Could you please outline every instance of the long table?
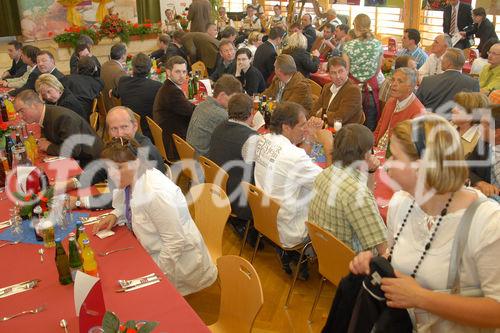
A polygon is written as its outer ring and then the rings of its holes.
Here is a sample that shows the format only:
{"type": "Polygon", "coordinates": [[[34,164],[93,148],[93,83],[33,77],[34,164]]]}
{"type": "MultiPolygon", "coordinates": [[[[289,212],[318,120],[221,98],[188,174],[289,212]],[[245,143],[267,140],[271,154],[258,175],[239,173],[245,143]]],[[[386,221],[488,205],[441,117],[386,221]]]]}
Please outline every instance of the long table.
{"type": "MultiPolygon", "coordinates": [[[[154,332],[209,332],[208,328],[168,280],[134,236],[124,227],[115,228],[116,235],[102,240],[91,234],[91,226],[86,227],[98,264],[106,308],[116,313],[121,321],[134,320],[159,321],[159,325],[154,332]],[[114,291],[119,288],[117,279],[130,279],[145,275],[153,273],[163,277],[160,283],[123,294],[114,291]],[[129,246],[133,246],[131,250],[117,252],[104,257],[98,256],[98,253],[129,246]]],[[[78,332],[78,319],[75,312],[73,292],[73,284],[64,286],[59,284],[57,270],[54,261],[55,254],[54,249],[45,249],[45,259],[42,264],[38,252],[42,245],[21,243],[14,245],[8,245],[0,248],[0,261],[2,265],[2,274],[0,274],[0,288],[36,278],[41,279],[39,286],[31,290],[0,299],[0,317],[7,316],[45,304],[46,309],[40,313],[24,315],[4,322],[0,321],[0,332],[35,332],[46,333],[62,332],[59,323],[61,319],[66,319],[70,333],[78,332]]],[[[59,161],[40,164],[50,179],[56,179],[56,171],[63,169],[69,171],[67,178],[81,172],[75,160],[67,159],[59,161]]],[[[13,206],[4,193],[0,193],[0,222],[9,218],[9,208],[13,206]]],[[[86,211],[92,215],[103,213],[86,211]]],[[[67,251],[67,239],[63,243],[67,251]]]]}

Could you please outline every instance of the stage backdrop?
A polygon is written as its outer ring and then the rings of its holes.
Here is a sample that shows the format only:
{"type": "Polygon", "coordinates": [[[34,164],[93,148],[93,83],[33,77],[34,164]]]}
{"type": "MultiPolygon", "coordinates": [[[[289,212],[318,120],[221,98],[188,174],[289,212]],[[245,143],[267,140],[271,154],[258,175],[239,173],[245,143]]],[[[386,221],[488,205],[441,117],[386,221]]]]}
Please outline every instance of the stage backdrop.
{"type": "MultiPolygon", "coordinates": [[[[29,41],[43,39],[49,39],[49,32],[56,34],[63,32],[69,25],[66,19],[67,10],[55,0],[18,0],[19,9],[21,20],[22,35],[29,41]]],[[[106,7],[115,13],[119,13],[121,18],[135,22],[137,21],[137,9],[135,0],[115,0],[106,2],[106,7]]],[[[99,3],[91,0],[85,0],[77,4],[76,9],[81,15],[82,19],[82,24],[92,24],[96,23],[96,13],[99,3]]]]}

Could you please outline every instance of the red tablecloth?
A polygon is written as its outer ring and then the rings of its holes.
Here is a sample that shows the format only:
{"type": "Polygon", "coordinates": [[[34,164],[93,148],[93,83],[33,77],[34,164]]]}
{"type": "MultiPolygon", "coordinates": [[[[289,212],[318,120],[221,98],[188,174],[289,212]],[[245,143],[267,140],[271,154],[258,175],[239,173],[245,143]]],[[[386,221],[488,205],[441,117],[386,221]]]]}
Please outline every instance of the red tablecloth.
{"type": "MultiPolygon", "coordinates": [[[[91,225],[87,229],[93,250],[97,253],[124,247],[133,246],[131,250],[118,252],[105,257],[96,256],[99,268],[106,308],[116,313],[121,320],[139,320],[156,321],[160,323],[155,332],[209,332],[207,327],[167,279],[133,235],[124,227],[115,228],[116,235],[102,240],[90,234],[91,225]],[[127,293],[116,293],[118,279],[129,279],[153,273],[164,277],[160,283],[127,293]]],[[[45,304],[46,310],[37,314],[21,316],[5,322],[0,322],[0,332],[62,332],[58,322],[63,318],[67,320],[70,332],[78,332],[78,319],[75,312],[73,292],[73,285],[63,286],[59,284],[57,271],[54,261],[54,249],[46,249],[45,262],[41,263],[37,245],[23,243],[0,248],[0,260],[3,268],[0,277],[0,288],[35,278],[42,279],[38,287],[29,291],[0,299],[0,317],[7,316],[45,304]]],[[[71,169],[70,176],[76,174],[75,167],[76,163],[72,160],[63,160],[41,165],[47,172],[49,177],[55,178],[55,170],[71,169]]],[[[9,208],[13,205],[2,192],[0,198],[0,222],[9,218],[9,208]]],[[[67,240],[64,244],[67,250],[67,240]]]]}

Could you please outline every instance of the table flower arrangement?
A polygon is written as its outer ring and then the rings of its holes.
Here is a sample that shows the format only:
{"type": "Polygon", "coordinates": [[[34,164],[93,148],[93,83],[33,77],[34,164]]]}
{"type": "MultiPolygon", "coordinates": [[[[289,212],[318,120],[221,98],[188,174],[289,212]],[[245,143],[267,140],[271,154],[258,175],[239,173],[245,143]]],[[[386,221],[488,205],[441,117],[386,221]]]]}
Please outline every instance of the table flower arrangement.
{"type": "Polygon", "coordinates": [[[120,18],[118,14],[113,14],[111,15],[106,15],[100,26],[98,33],[99,33],[100,38],[107,37],[111,39],[116,38],[114,37],[119,37],[122,42],[128,43],[130,34],[129,33],[128,25],[126,21],[120,18]]]}
{"type": "Polygon", "coordinates": [[[138,321],[130,320],[125,323],[120,323],[119,319],[113,312],[107,311],[103,317],[102,328],[104,333],[151,333],[158,324],[158,322],[150,322],[138,321]]]}
{"type": "Polygon", "coordinates": [[[54,188],[50,187],[37,191],[33,191],[32,188],[38,186],[34,183],[38,182],[33,178],[36,178],[36,175],[30,179],[31,175],[27,178],[27,183],[26,187],[28,188],[27,193],[17,192],[14,194],[19,203],[19,215],[23,219],[31,219],[34,215],[39,217],[44,216],[48,213],[51,206],[54,195],[54,188]]]}

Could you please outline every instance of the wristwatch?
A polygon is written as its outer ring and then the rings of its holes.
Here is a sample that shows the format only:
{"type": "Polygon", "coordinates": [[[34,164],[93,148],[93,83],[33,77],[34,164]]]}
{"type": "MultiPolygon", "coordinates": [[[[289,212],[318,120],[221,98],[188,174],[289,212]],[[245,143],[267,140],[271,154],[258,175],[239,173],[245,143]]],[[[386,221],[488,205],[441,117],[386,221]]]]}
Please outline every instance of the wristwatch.
{"type": "Polygon", "coordinates": [[[81,203],[80,197],[77,197],[75,204],[75,205],[77,208],[81,208],[82,201],[81,203]]]}

